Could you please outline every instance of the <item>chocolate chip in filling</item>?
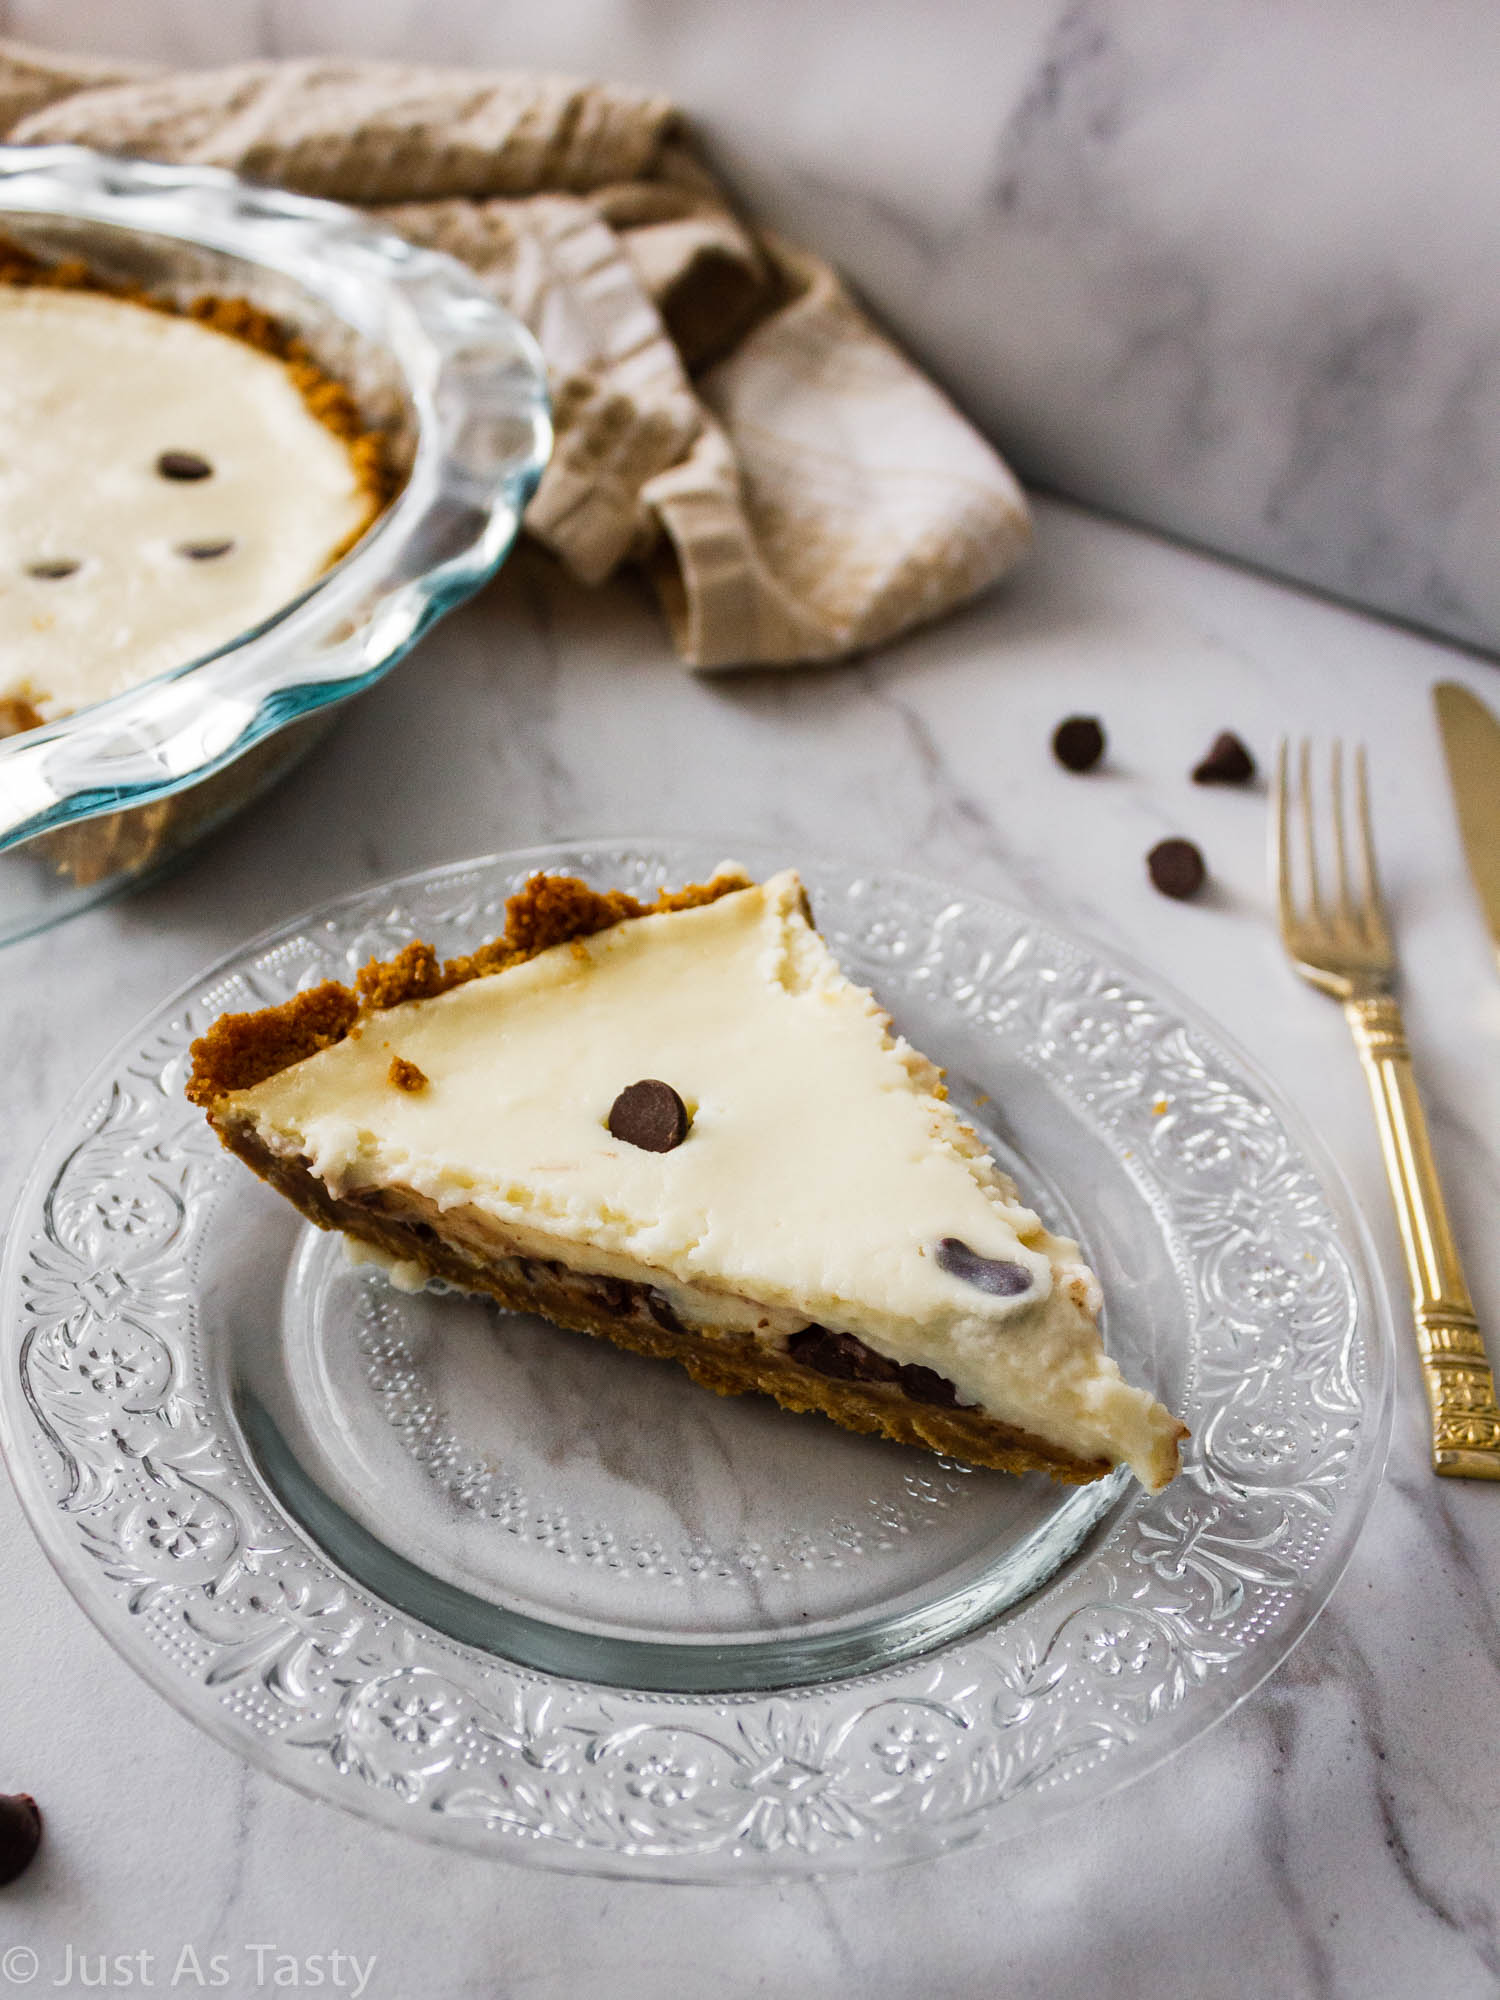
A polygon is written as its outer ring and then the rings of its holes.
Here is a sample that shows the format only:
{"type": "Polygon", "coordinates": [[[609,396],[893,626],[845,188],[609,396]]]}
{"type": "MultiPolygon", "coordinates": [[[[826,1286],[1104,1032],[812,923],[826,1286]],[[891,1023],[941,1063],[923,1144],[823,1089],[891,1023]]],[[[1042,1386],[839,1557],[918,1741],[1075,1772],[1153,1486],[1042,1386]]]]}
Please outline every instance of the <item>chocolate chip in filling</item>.
{"type": "Polygon", "coordinates": [[[169,450],[161,453],[156,462],[156,470],[160,476],[169,480],[186,482],[202,480],[212,476],[213,466],[199,454],[181,450],[169,450]]]}
{"type": "Polygon", "coordinates": [[[834,1331],[812,1323],[788,1339],[788,1352],[799,1362],[819,1373],[835,1379],[894,1382],[899,1372],[898,1364],[874,1351],[852,1334],[834,1331]]]}
{"type": "Polygon", "coordinates": [[[899,1368],[899,1382],[904,1393],[912,1400],[936,1406],[953,1408],[968,1407],[959,1403],[955,1385],[940,1373],[919,1364],[905,1364],[899,1368]]]}
{"type": "Polygon", "coordinates": [[[648,1286],[645,1290],[645,1304],[650,1317],[665,1331],[684,1333],[690,1331],[676,1313],[666,1295],[654,1288],[648,1286]]]}
{"type": "Polygon", "coordinates": [[[960,1404],[955,1385],[936,1371],[919,1364],[900,1364],[874,1351],[854,1335],[812,1324],[790,1337],[787,1349],[792,1358],[818,1373],[834,1379],[885,1383],[899,1388],[911,1400],[943,1407],[973,1407],[960,1404]]]}
{"type": "Polygon", "coordinates": [[[945,1236],[936,1247],[936,1260],[942,1270],[992,1296],[1017,1296],[1031,1289],[1032,1273],[1023,1266],[1006,1260],[988,1258],[974,1251],[960,1239],[945,1236]]]}
{"type": "Polygon", "coordinates": [[[626,1317],[634,1310],[638,1288],[628,1280],[597,1273],[591,1274],[588,1281],[592,1294],[602,1309],[614,1317],[626,1317]]]}
{"type": "Polygon", "coordinates": [[[26,573],[33,578],[44,580],[56,580],[65,578],[76,573],[81,566],[77,560],[66,558],[42,559],[27,565],[26,573]]]}
{"type": "Polygon", "coordinates": [[[175,552],[186,558],[196,561],[212,560],[228,554],[236,546],[231,538],[221,540],[179,544],[175,552]]]}

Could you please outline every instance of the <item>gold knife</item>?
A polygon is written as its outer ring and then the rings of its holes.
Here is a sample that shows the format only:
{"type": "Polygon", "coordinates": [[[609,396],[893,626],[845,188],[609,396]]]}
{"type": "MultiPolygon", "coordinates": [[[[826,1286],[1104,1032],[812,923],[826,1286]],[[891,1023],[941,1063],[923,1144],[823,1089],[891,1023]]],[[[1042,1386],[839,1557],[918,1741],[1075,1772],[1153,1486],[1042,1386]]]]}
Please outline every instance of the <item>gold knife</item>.
{"type": "MultiPolygon", "coordinates": [[[[1442,1296],[1442,1312],[1424,1315],[1420,1288],[1415,1302],[1423,1369],[1437,1425],[1450,1428],[1463,1447],[1447,1455],[1434,1450],[1435,1470],[1500,1478],[1500,1421],[1493,1377],[1439,1194],[1422,1235],[1424,1271],[1431,1264],[1433,1289],[1442,1296]]],[[[1434,699],[1468,866],[1495,949],[1500,955],[1500,721],[1464,686],[1446,681],[1435,686],[1434,699]]]]}
{"type": "Polygon", "coordinates": [[[1466,686],[1446,681],[1435,686],[1434,697],[1468,867],[1494,947],[1500,957],[1500,721],[1466,686]]]}

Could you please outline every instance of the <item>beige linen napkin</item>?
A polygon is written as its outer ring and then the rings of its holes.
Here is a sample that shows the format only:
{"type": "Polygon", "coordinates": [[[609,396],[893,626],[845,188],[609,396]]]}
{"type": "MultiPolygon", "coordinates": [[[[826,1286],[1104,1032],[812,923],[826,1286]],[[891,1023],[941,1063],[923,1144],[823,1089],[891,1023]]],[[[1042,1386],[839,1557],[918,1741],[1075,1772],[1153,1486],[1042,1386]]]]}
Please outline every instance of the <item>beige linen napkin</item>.
{"type": "Polygon", "coordinates": [[[963,601],[1011,568],[1030,539],[1025,501],[1006,466],[935,387],[857,309],[827,264],[741,222],[693,151],[670,102],[621,87],[551,77],[325,59],[251,63],[214,71],[170,72],[50,54],[0,41],[0,136],[13,143],[71,142],[168,161],[207,163],[366,208],[413,240],[455,254],[536,333],[547,358],[557,422],[557,449],[526,516],[526,527],[583,582],[598,583],[627,562],[648,567],[684,662],[698,668],[829,660],[882,641],[963,601]]]}

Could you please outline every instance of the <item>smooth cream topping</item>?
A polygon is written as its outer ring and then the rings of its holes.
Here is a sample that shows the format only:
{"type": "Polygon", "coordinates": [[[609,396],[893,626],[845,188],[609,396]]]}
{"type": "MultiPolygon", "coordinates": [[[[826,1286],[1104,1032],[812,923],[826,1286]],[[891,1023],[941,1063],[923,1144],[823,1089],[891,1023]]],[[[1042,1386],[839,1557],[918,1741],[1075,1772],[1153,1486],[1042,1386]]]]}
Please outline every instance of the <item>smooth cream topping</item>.
{"type": "Polygon", "coordinates": [[[583,1269],[620,1256],[712,1295],[751,1300],[857,1335],[890,1358],[932,1366],[954,1382],[962,1399],[1084,1455],[1126,1460],[1154,1484],[1175,1462],[1174,1421],[1144,1392],[1125,1385],[1075,1294],[1098,1298],[1074,1245],[1049,1236],[935,1088],[937,1072],[891,1032],[873,997],[847,979],[803,915],[798,878],[788,873],[693,911],[643,918],[426,1000],[370,1015],[349,1039],[230,1099],[276,1150],[302,1154],[334,1192],[393,1183],[545,1241],[583,1269]],[[672,1151],[653,1153],[612,1138],[605,1122],[618,1092],[643,1077],[670,1082],[692,1113],[688,1137],[672,1151]],[[1023,1267],[1032,1282],[1021,1296],[994,1297],[940,1267],[936,1245],[954,1236],[982,1256],[1023,1267]],[[429,1083],[413,1093],[394,1088],[388,1073],[396,1055],[416,1064],[429,1083]]]}
{"type": "Polygon", "coordinates": [[[284,367],[273,357],[198,323],[99,294],[0,285],[0,695],[27,700],[47,720],[100,700],[223,645],[277,610],[314,581],[337,546],[360,527],[370,507],[345,445],[310,413],[284,367]],[[210,477],[179,481],[161,476],[156,461],[168,451],[192,453],[211,465],[210,477]],[[227,543],[225,553],[195,558],[180,551],[227,543]],[[78,568],[49,578],[33,571],[71,563],[78,568]]]}

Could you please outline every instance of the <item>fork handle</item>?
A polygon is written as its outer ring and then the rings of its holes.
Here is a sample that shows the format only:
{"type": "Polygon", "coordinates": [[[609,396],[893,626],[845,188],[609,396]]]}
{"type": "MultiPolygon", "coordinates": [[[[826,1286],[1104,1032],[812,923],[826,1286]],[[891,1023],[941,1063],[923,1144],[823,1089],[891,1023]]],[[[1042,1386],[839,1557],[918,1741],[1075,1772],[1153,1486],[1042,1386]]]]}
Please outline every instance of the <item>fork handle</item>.
{"type": "Polygon", "coordinates": [[[1500,1416],[1494,1380],[1443,1199],[1399,1004],[1388,994],[1353,997],[1344,1004],[1373,1099],[1389,1187],[1396,1210],[1410,1281],[1419,1355],[1431,1413],[1433,1470],[1447,1476],[1500,1479],[1500,1416]]]}

